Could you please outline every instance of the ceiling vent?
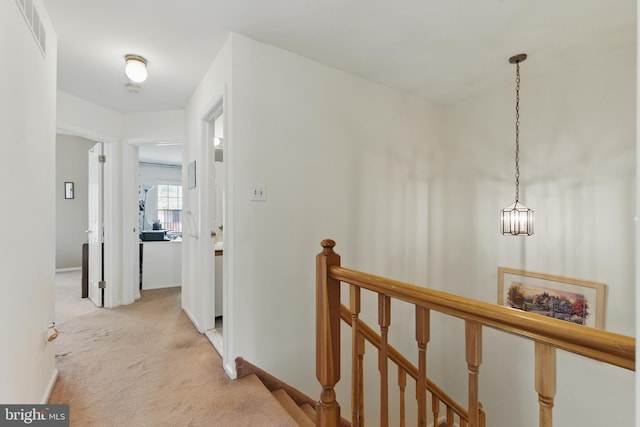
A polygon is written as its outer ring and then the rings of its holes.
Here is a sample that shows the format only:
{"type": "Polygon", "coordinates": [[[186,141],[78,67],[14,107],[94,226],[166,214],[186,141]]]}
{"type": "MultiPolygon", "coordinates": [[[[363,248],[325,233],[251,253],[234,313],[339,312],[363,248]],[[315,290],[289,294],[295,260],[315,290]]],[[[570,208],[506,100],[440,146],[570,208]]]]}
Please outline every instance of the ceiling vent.
{"type": "Polygon", "coordinates": [[[37,10],[33,4],[33,0],[15,0],[31,32],[35,39],[37,45],[44,57],[46,58],[46,32],[37,10]]]}

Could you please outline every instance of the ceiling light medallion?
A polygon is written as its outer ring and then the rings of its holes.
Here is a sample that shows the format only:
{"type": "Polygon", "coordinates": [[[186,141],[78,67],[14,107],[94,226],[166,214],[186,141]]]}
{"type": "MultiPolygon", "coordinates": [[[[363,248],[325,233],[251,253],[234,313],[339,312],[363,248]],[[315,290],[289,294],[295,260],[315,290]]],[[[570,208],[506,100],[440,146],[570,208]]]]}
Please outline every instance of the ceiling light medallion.
{"type": "Polygon", "coordinates": [[[141,88],[140,86],[129,82],[130,83],[126,83],[125,86],[128,91],[132,93],[136,93],[140,92],[141,88]]]}
{"type": "Polygon", "coordinates": [[[146,80],[148,74],[146,65],[148,65],[146,61],[143,57],[136,55],[130,54],[125,56],[125,73],[128,78],[132,81],[136,83],[140,83],[146,80]]]}
{"type": "Polygon", "coordinates": [[[527,54],[520,54],[512,57],[508,60],[512,64],[516,64],[516,103],[515,109],[516,113],[515,130],[515,142],[516,146],[515,157],[515,202],[505,208],[501,212],[501,233],[504,235],[533,235],[533,215],[534,211],[521,204],[519,200],[519,178],[520,174],[519,169],[519,101],[520,79],[520,63],[527,59],[527,54]]]}

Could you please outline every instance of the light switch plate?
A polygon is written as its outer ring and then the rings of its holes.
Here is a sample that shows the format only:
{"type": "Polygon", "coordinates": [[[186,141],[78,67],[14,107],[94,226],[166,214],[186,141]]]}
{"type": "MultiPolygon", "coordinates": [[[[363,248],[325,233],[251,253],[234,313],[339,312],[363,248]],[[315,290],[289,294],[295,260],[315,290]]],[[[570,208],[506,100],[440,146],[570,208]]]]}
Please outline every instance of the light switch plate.
{"type": "Polygon", "coordinates": [[[250,196],[250,200],[253,201],[266,201],[266,185],[262,184],[257,184],[252,186],[250,196]]]}

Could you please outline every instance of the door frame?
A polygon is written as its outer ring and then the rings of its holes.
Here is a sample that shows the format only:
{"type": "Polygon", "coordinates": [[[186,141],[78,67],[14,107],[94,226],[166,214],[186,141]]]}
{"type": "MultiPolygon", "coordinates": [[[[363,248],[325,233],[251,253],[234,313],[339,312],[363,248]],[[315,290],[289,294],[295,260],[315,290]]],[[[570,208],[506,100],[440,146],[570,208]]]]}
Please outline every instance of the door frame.
{"type": "Polygon", "coordinates": [[[180,139],[165,138],[161,139],[155,138],[138,138],[123,140],[123,186],[122,190],[123,198],[122,207],[123,229],[124,240],[123,245],[123,304],[130,304],[140,298],[139,275],[139,242],[138,193],[137,187],[139,168],[138,164],[139,158],[139,147],[146,145],[179,144],[184,148],[184,141],[180,139]],[[133,181],[137,185],[130,185],[133,181]]]}
{"type": "Polygon", "coordinates": [[[88,250],[88,298],[98,307],[104,307],[104,289],[100,288],[99,284],[105,279],[104,274],[104,257],[103,253],[104,231],[103,211],[104,205],[103,201],[104,191],[104,164],[100,162],[100,158],[103,154],[105,144],[101,142],[96,142],[88,151],[88,226],[87,230],[88,250]]]}
{"type": "Polygon", "coordinates": [[[119,158],[120,154],[118,139],[109,136],[103,135],[78,127],[58,123],[55,133],[82,137],[95,142],[103,142],[103,154],[108,158],[103,167],[104,172],[103,181],[103,205],[104,243],[103,262],[104,278],[106,285],[104,292],[104,308],[110,308],[121,304],[121,263],[120,252],[121,238],[116,229],[118,219],[120,215],[120,195],[118,185],[118,179],[120,168],[119,158]]]}
{"type": "MultiPolygon", "coordinates": [[[[203,164],[208,165],[215,161],[215,152],[212,144],[208,144],[209,123],[215,120],[219,115],[223,113],[224,145],[224,165],[223,215],[225,222],[224,226],[223,285],[223,299],[222,303],[223,319],[223,350],[222,355],[223,367],[231,379],[236,378],[234,349],[233,270],[233,241],[234,237],[233,204],[233,143],[232,112],[228,102],[228,88],[225,84],[222,89],[212,100],[201,119],[200,151],[203,164]]],[[[213,167],[200,168],[203,174],[202,180],[208,187],[199,189],[200,201],[200,214],[202,230],[207,233],[206,239],[200,239],[199,248],[199,260],[203,266],[200,271],[200,283],[195,293],[201,296],[203,303],[199,308],[204,318],[211,319],[214,315],[214,306],[215,290],[212,284],[215,277],[215,248],[210,239],[208,233],[215,226],[211,224],[213,215],[210,199],[213,195],[210,180],[215,178],[213,167]],[[208,293],[214,294],[213,298],[208,298],[208,293]]]]}
{"type": "MultiPolygon", "coordinates": [[[[201,309],[203,314],[202,321],[202,327],[204,331],[214,328],[215,324],[215,251],[214,241],[210,233],[215,232],[217,227],[213,218],[216,211],[216,200],[214,192],[215,184],[215,149],[212,138],[215,134],[215,122],[224,112],[224,96],[218,98],[203,119],[202,153],[204,154],[204,178],[202,182],[206,182],[205,190],[201,192],[202,214],[202,228],[203,232],[200,247],[202,271],[202,305],[201,309]]],[[[223,255],[223,296],[226,290],[225,284],[226,278],[224,265],[226,260],[223,255]]],[[[222,305],[223,319],[225,319],[225,306],[223,297],[222,305]]],[[[226,198],[226,187],[223,191],[223,198],[226,198]]],[[[226,241],[223,250],[226,254],[226,241]]],[[[228,334],[223,334],[223,349],[224,347],[224,336],[228,334]]],[[[223,130],[225,120],[223,116],[223,130]]],[[[224,235],[226,240],[226,229],[224,235]]],[[[226,216],[223,211],[223,218],[226,216]]],[[[223,201],[223,206],[227,205],[223,201]]]]}

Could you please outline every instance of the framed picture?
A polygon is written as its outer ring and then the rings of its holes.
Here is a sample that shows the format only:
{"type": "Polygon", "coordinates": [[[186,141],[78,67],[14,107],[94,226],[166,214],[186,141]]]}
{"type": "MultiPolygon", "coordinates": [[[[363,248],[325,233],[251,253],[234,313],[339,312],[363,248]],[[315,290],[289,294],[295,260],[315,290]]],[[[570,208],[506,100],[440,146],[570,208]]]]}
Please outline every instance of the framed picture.
{"type": "Polygon", "coordinates": [[[65,193],[65,199],[74,199],[74,183],[72,182],[66,182],[64,183],[65,193]]]}
{"type": "Polygon", "coordinates": [[[604,311],[606,284],[520,270],[498,267],[498,304],[517,309],[600,329],[604,329],[604,311]]]}

